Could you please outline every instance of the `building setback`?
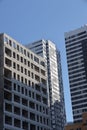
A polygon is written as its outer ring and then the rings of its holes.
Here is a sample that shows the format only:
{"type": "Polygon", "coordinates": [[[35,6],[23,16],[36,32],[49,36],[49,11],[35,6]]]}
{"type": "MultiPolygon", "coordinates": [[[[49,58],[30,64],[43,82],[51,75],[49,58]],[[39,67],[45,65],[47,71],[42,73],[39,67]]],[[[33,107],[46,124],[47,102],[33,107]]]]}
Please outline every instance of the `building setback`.
{"type": "Polygon", "coordinates": [[[78,29],[65,33],[65,37],[66,51],[68,67],[69,79],[70,85],[71,99],[72,103],[72,107],[74,122],[81,122],[82,120],[82,114],[83,112],[87,112],[87,25],[84,26],[78,29]]]}
{"type": "Polygon", "coordinates": [[[48,85],[49,101],[49,105],[51,117],[51,124],[52,130],[64,130],[64,126],[66,121],[65,110],[64,98],[63,87],[62,77],[61,68],[61,64],[60,55],[59,51],[57,51],[55,44],[49,40],[39,40],[41,41],[37,41],[33,43],[27,45],[27,48],[31,49],[32,51],[40,56],[42,56],[45,60],[47,67],[48,81],[48,85]]]}
{"type": "Polygon", "coordinates": [[[0,34],[0,130],[51,130],[50,123],[50,118],[48,108],[48,102],[47,83],[47,76],[45,64],[45,60],[32,52],[32,51],[28,49],[19,43],[9,36],[5,34],[0,34]]]}

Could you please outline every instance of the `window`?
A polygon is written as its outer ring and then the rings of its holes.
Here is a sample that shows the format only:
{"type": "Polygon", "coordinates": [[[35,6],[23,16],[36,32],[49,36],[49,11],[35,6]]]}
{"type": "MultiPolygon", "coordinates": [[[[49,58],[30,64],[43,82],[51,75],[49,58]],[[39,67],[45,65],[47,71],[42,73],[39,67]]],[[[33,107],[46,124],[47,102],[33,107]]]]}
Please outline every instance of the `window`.
{"type": "Polygon", "coordinates": [[[41,69],[41,73],[45,76],[45,71],[41,69]]]}
{"type": "Polygon", "coordinates": [[[16,73],[13,73],[13,78],[16,79],[16,73]]]}
{"type": "Polygon", "coordinates": [[[23,77],[21,77],[21,81],[23,84],[23,77]]]}
{"type": "Polygon", "coordinates": [[[16,49],[16,43],[14,41],[13,44],[14,49],[16,49]]]}
{"type": "Polygon", "coordinates": [[[20,75],[17,75],[17,80],[20,81],[20,75]]]}
{"type": "Polygon", "coordinates": [[[39,67],[35,65],[34,69],[35,67],[35,71],[39,72],[39,67]]]}
{"type": "Polygon", "coordinates": [[[11,50],[6,47],[5,48],[5,52],[7,56],[11,57],[12,55],[12,54],[11,50]]]}
{"type": "Polygon", "coordinates": [[[21,63],[23,63],[23,57],[21,57],[21,63]]]}
{"type": "Polygon", "coordinates": [[[27,75],[27,69],[25,69],[25,75],[27,75]]]}
{"type": "Polygon", "coordinates": [[[21,46],[20,50],[23,55],[23,48],[21,46]]]}
{"type": "Polygon", "coordinates": [[[37,94],[36,95],[36,100],[41,102],[41,96],[37,94]]]}
{"type": "Polygon", "coordinates": [[[12,125],[12,117],[8,116],[5,116],[5,123],[11,125],[12,125]]]}
{"type": "Polygon", "coordinates": [[[34,78],[34,75],[32,71],[31,76],[31,78],[34,78]]]}
{"type": "Polygon", "coordinates": [[[21,127],[21,123],[19,119],[14,119],[14,126],[21,128],[19,127],[21,127]]]}
{"type": "Polygon", "coordinates": [[[23,67],[21,65],[21,71],[23,74],[23,67]]]}
{"type": "Polygon", "coordinates": [[[11,59],[10,61],[8,58],[5,58],[5,64],[9,67],[13,66],[12,65],[11,59]]]}
{"type": "Polygon", "coordinates": [[[15,106],[14,107],[14,114],[20,115],[20,108],[15,106]]]}
{"type": "Polygon", "coordinates": [[[30,78],[30,71],[28,71],[28,75],[30,78]]]}
{"type": "Polygon", "coordinates": [[[19,62],[19,55],[17,53],[17,59],[19,62]]]}
{"type": "Polygon", "coordinates": [[[6,37],[4,37],[4,43],[5,41],[8,45],[8,38],[6,37]]]}
{"type": "Polygon", "coordinates": [[[35,80],[39,81],[40,83],[40,77],[37,75],[35,75],[35,80]]]}
{"type": "Polygon", "coordinates": [[[38,112],[39,107],[37,103],[36,105],[36,109],[38,112]]]}
{"type": "Polygon", "coordinates": [[[22,103],[23,105],[28,106],[28,100],[23,98],[22,99],[22,103]]]}
{"type": "Polygon", "coordinates": [[[33,61],[33,54],[31,54],[31,58],[33,61]]]}
{"type": "Polygon", "coordinates": [[[29,102],[29,107],[33,109],[35,109],[35,103],[32,101],[29,102]]]}
{"type": "Polygon", "coordinates": [[[26,110],[22,110],[22,116],[26,118],[28,118],[28,111],[26,110]]]}
{"type": "Polygon", "coordinates": [[[31,97],[31,91],[29,89],[29,97],[31,97]]]}
{"type": "Polygon", "coordinates": [[[40,117],[40,123],[42,123],[42,117],[40,117]]]}
{"type": "Polygon", "coordinates": [[[17,66],[17,70],[20,71],[20,67],[18,63],[17,66]]]}
{"type": "MultiPolygon", "coordinates": [[[[22,128],[25,130],[29,130],[28,127],[28,122],[24,121],[22,123],[22,128]]],[[[32,130],[31,128],[30,130],[32,130]]]]}
{"type": "Polygon", "coordinates": [[[5,91],[4,92],[4,98],[9,101],[13,100],[12,99],[12,93],[5,91]]]}
{"type": "Polygon", "coordinates": [[[32,70],[34,66],[32,62],[31,65],[32,70]]]}
{"type": "Polygon", "coordinates": [[[20,86],[18,84],[18,92],[20,92],[20,86]]]}
{"type": "Polygon", "coordinates": [[[13,54],[13,58],[16,58],[16,55],[14,51],[13,54]]]}
{"type": "Polygon", "coordinates": [[[16,84],[14,82],[14,86],[13,84],[14,87],[14,90],[16,90],[16,84]]]}
{"type": "Polygon", "coordinates": [[[31,112],[30,113],[30,118],[31,120],[35,120],[35,114],[31,112]]]}
{"type": "Polygon", "coordinates": [[[17,45],[17,49],[19,52],[19,45],[17,45]]]}
{"type": "Polygon", "coordinates": [[[37,91],[40,91],[40,85],[36,84],[35,87],[37,91]]]}
{"type": "Polygon", "coordinates": [[[16,69],[16,64],[17,63],[13,62],[13,68],[16,69]]]}
{"type": "Polygon", "coordinates": [[[30,61],[28,61],[28,67],[30,67],[30,61]]]}
{"type": "Polygon", "coordinates": [[[37,122],[39,122],[39,116],[37,114],[37,122]]]}
{"type": "Polygon", "coordinates": [[[28,84],[30,88],[31,85],[31,81],[29,79],[28,84]]]}
{"type": "Polygon", "coordinates": [[[34,62],[35,60],[38,64],[39,62],[39,57],[38,59],[35,55],[34,57],[34,62]]]}
{"type": "Polygon", "coordinates": [[[24,63],[26,66],[27,62],[26,59],[24,59],[24,63]]]}
{"type": "Polygon", "coordinates": [[[20,97],[19,96],[14,94],[14,101],[18,103],[20,103],[20,97]]]}
{"type": "Polygon", "coordinates": [[[27,51],[27,56],[30,57],[30,53],[28,52],[27,51]]]}
{"type": "Polygon", "coordinates": [[[13,41],[9,40],[9,45],[12,46],[12,42],[13,41]]]}
{"type": "Polygon", "coordinates": [[[26,57],[26,50],[24,48],[24,54],[26,57]]]}
{"type": "Polygon", "coordinates": [[[9,112],[12,112],[12,105],[7,103],[5,103],[5,110],[9,112]]]}
{"type": "Polygon", "coordinates": [[[27,79],[25,77],[25,83],[27,86],[27,79]]]}
{"type": "Polygon", "coordinates": [[[25,94],[27,97],[27,92],[28,92],[26,88],[25,89],[25,94]]]}
{"type": "Polygon", "coordinates": [[[41,65],[45,67],[45,62],[41,61],[41,65]]]}
{"type": "Polygon", "coordinates": [[[24,87],[20,88],[22,89],[22,94],[24,94],[24,87]]]}
{"type": "Polygon", "coordinates": [[[34,92],[32,92],[32,97],[34,100],[34,92]]]}

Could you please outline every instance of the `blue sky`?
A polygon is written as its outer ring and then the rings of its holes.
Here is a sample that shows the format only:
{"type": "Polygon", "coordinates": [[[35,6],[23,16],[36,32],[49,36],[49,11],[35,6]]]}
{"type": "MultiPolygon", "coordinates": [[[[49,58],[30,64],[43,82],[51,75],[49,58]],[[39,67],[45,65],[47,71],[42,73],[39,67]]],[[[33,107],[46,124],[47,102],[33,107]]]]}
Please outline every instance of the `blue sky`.
{"type": "Polygon", "coordinates": [[[65,100],[66,106],[67,122],[72,121],[72,114],[70,98],[69,87],[68,74],[67,69],[66,58],[65,47],[64,36],[64,32],[66,32],[77,28],[82,26],[87,23],[87,0],[0,0],[0,31],[1,33],[4,32],[11,36],[15,39],[23,44],[31,43],[31,42],[44,38],[44,39],[48,39],[52,41],[56,44],[59,49],[61,53],[62,68],[63,74],[63,82],[64,86],[65,100]]]}

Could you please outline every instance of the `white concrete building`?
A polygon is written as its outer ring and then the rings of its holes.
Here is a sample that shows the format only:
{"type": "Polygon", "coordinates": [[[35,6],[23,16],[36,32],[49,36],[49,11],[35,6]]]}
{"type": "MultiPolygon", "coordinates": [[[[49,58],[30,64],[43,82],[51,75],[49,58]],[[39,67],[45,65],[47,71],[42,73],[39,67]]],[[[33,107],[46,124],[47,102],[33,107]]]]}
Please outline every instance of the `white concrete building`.
{"type": "Polygon", "coordinates": [[[22,45],[9,36],[5,34],[0,34],[0,130],[51,130],[50,125],[50,120],[48,108],[48,103],[47,84],[47,76],[45,64],[45,60],[41,57],[33,53],[33,52],[22,45]]]}
{"type": "Polygon", "coordinates": [[[68,70],[69,76],[70,88],[71,96],[72,106],[73,116],[74,122],[81,122],[82,120],[82,114],[83,112],[87,112],[87,25],[86,25],[82,27],[72,31],[68,32],[65,33],[65,37],[66,51],[67,56],[68,70]]]}
{"type": "Polygon", "coordinates": [[[37,41],[33,43],[27,45],[27,48],[31,49],[33,52],[43,57],[44,57],[47,67],[48,81],[48,86],[49,100],[49,104],[51,116],[51,122],[52,130],[64,130],[64,125],[66,120],[65,111],[64,97],[63,88],[62,78],[61,69],[60,55],[56,48],[55,44],[49,40],[39,40],[41,41],[37,41]]]}

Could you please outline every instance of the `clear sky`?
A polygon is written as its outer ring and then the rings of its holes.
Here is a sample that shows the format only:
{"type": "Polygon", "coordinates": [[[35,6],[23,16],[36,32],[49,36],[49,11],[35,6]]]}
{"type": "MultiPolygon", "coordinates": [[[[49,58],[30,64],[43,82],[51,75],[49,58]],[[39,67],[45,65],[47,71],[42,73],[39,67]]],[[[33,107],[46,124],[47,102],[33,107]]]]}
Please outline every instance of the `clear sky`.
{"type": "Polygon", "coordinates": [[[72,113],[71,106],[69,89],[68,76],[66,60],[65,46],[64,37],[64,33],[82,26],[87,23],[87,0],[0,0],[0,31],[1,33],[4,32],[23,44],[25,44],[30,43],[43,38],[43,39],[47,39],[52,41],[56,44],[59,49],[61,53],[62,68],[63,76],[64,91],[65,95],[66,110],[67,118],[67,122],[72,121],[72,113]]]}

